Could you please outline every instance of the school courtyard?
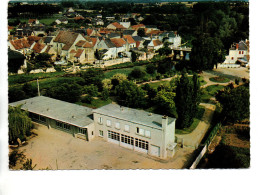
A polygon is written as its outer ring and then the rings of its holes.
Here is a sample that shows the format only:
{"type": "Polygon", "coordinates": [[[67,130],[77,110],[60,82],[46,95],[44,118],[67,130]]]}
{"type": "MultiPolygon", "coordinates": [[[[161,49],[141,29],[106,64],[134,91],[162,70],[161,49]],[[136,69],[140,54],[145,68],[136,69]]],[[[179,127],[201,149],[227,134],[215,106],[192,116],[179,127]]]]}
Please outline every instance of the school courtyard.
{"type": "MultiPolygon", "coordinates": [[[[75,170],[82,169],[80,170],[107,169],[176,169],[189,168],[186,166],[190,165],[194,149],[190,148],[178,148],[174,157],[173,158],[161,159],[137,152],[126,148],[120,147],[115,144],[107,142],[103,139],[98,137],[94,138],[94,140],[90,142],[76,138],[65,132],[54,129],[50,129],[43,125],[39,125],[38,130],[32,130],[38,135],[30,139],[27,145],[20,147],[19,150],[24,152],[27,158],[31,158],[33,163],[38,165],[33,170],[45,169],[47,168],[53,170],[75,170]]],[[[13,169],[18,169],[22,165],[18,165],[13,169]]]]}

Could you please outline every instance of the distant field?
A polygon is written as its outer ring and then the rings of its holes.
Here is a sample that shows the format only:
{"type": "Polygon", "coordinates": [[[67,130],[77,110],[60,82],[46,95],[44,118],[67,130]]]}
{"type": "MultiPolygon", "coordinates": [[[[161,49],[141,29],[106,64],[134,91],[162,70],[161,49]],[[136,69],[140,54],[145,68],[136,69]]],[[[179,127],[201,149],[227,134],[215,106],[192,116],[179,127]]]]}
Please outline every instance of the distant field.
{"type": "MultiPolygon", "coordinates": [[[[120,73],[124,74],[128,76],[128,74],[136,67],[132,67],[130,68],[126,68],[111,70],[105,72],[104,75],[105,73],[105,78],[110,78],[115,74],[120,73]]],[[[138,66],[141,70],[145,70],[145,66],[138,66]]]]}

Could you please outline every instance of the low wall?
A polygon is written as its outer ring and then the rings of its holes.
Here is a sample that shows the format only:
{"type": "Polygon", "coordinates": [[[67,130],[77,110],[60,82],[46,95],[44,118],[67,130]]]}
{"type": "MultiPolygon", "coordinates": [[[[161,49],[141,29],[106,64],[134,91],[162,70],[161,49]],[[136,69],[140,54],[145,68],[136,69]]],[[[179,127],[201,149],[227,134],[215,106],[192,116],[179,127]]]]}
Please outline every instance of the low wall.
{"type": "Polygon", "coordinates": [[[104,61],[100,60],[102,61],[96,60],[95,63],[97,65],[99,65],[100,63],[101,67],[104,67],[113,65],[127,62],[131,62],[131,58],[119,58],[117,59],[116,59],[104,61]]]}
{"type": "Polygon", "coordinates": [[[200,153],[197,157],[196,159],[191,166],[190,169],[195,169],[199,163],[200,161],[203,157],[207,151],[207,145],[205,145],[200,153]]]}
{"type": "Polygon", "coordinates": [[[220,68],[238,68],[241,66],[238,64],[221,64],[216,67],[220,68]]]}

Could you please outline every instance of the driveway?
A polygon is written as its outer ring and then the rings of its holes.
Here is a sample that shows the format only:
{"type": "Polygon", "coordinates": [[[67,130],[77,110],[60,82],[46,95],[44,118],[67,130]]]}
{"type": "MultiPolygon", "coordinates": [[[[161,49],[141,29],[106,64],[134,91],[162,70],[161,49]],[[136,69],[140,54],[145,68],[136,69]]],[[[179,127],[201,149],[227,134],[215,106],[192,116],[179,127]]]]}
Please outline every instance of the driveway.
{"type": "MultiPolygon", "coordinates": [[[[75,138],[71,135],[61,131],[53,129],[49,129],[41,124],[38,130],[32,130],[39,135],[28,141],[28,144],[19,149],[23,151],[27,158],[31,158],[33,163],[37,165],[35,169],[44,169],[48,168],[54,170],[75,169],[180,169],[187,166],[188,162],[194,157],[193,155],[194,149],[190,148],[178,148],[174,157],[163,160],[130,150],[130,149],[123,148],[111,143],[106,142],[103,138],[96,138],[89,142],[75,138]]],[[[19,165],[14,168],[18,170],[21,165],[19,165]]]]}
{"type": "Polygon", "coordinates": [[[214,104],[206,103],[201,103],[200,105],[205,107],[205,111],[203,116],[197,127],[190,133],[188,134],[176,134],[178,140],[183,140],[183,145],[187,147],[197,148],[198,146],[201,142],[207,132],[209,127],[216,107],[214,104]]]}

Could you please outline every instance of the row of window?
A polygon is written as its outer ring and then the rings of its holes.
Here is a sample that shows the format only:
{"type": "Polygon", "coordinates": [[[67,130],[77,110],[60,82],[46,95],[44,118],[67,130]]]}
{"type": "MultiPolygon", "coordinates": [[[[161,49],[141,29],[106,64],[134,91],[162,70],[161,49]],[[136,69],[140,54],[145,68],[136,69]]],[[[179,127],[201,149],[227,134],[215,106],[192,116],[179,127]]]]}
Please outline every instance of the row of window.
{"type": "MultiPolygon", "coordinates": [[[[106,122],[106,126],[111,127],[112,125],[112,124],[111,120],[108,120],[107,118],[106,122]]],[[[130,132],[130,128],[129,125],[124,125],[124,129],[126,132],[130,132]]],[[[121,129],[120,123],[118,122],[115,123],[115,128],[117,129],[121,129]]],[[[98,121],[99,124],[103,124],[103,120],[101,116],[100,118],[99,116],[98,121]]]]}
{"type": "Polygon", "coordinates": [[[70,125],[60,122],[56,121],[56,126],[60,128],[67,129],[65,130],[70,130],[70,125]]]}
{"type": "Polygon", "coordinates": [[[46,123],[46,118],[37,114],[31,113],[29,113],[30,118],[32,118],[32,120],[38,121],[46,123]]]}
{"type": "MultiPolygon", "coordinates": [[[[136,138],[131,137],[126,135],[121,134],[121,142],[131,145],[134,145],[134,139],[135,141],[135,146],[143,149],[148,150],[149,148],[149,143],[147,141],[136,138]]],[[[116,132],[110,131],[108,131],[108,138],[118,141],[120,141],[120,134],[116,132]]],[[[102,132],[103,134],[103,131],[102,132]]]]}
{"type": "MultiPolygon", "coordinates": [[[[144,136],[150,138],[151,136],[151,132],[149,130],[145,130],[138,127],[136,129],[136,133],[142,136],[144,136]]],[[[124,129],[126,132],[130,132],[130,126],[128,125],[124,125],[124,129]]],[[[106,121],[106,125],[110,127],[111,127],[112,123],[110,122],[112,121],[107,119],[106,121]]],[[[118,129],[120,129],[120,123],[118,122],[115,123],[115,128],[118,129]]],[[[98,122],[101,124],[103,124],[103,120],[102,117],[99,117],[98,122]]]]}

